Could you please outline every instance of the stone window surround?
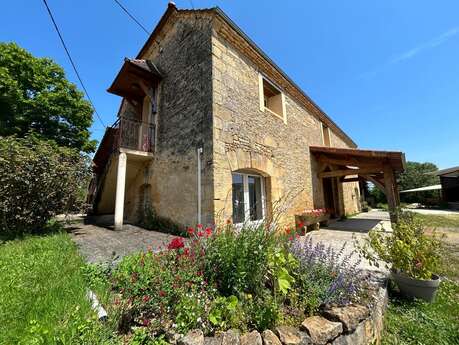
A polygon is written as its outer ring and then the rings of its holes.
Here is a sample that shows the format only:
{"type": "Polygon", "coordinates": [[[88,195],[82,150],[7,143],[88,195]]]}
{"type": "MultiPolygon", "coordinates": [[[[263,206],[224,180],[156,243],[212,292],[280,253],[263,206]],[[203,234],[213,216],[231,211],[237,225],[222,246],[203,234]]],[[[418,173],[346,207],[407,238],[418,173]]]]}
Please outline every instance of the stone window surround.
{"type": "Polygon", "coordinates": [[[285,97],[285,93],[283,92],[281,88],[280,88],[268,78],[260,72],[258,73],[259,81],[258,83],[259,87],[259,98],[260,110],[263,112],[267,111],[268,112],[278,118],[283,120],[284,124],[287,124],[286,102],[285,97]],[[263,83],[266,82],[279,91],[281,95],[282,110],[282,114],[279,114],[264,106],[264,88],[263,83]]]}

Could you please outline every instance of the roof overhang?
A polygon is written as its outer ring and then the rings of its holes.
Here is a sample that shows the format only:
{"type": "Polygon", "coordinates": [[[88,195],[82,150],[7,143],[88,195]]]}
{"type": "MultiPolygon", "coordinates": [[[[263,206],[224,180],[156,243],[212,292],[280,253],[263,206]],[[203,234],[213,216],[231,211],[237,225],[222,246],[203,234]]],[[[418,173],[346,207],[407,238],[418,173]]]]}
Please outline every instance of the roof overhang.
{"type": "Polygon", "coordinates": [[[161,75],[155,65],[150,60],[130,59],[126,58],[120,70],[112,84],[107,91],[116,95],[130,99],[139,99],[145,96],[145,91],[143,87],[145,85],[150,85],[159,82],[161,75]]]}
{"type": "Polygon", "coordinates": [[[430,191],[435,190],[441,190],[442,188],[442,187],[439,183],[438,185],[434,185],[417,188],[401,191],[399,192],[401,193],[418,192],[430,191]]]}
{"type": "Polygon", "coordinates": [[[459,177],[459,166],[457,166],[455,167],[449,168],[436,171],[431,173],[432,174],[437,176],[450,177],[459,177]]]}
{"type": "Polygon", "coordinates": [[[320,161],[332,165],[346,167],[350,170],[353,168],[366,169],[365,171],[372,171],[370,170],[381,171],[385,166],[391,168],[393,172],[397,173],[404,172],[406,165],[405,157],[404,153],[396,151],[388,151],[366,150],[351,148],[322,147],[316,146],[310,146],[310,152],[320,161]]]}

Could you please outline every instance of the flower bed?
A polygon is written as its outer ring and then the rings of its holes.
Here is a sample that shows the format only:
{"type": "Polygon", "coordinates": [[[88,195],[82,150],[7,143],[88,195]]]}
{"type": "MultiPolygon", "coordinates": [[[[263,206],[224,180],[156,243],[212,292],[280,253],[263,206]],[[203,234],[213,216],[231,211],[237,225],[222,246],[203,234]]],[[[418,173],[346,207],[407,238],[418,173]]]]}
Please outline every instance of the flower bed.
{"type": "Polygon", "coordinates": [[[298,327],[309,318],[323,313],[330,308],[368,303],[368,290],[369,282],[366,275],[358,269],[359,260],[353,260],[352,255],[344,255],[344,245],[340,252],[321,244],[313,244],[310,239],[269,230],[263,224],[256,227],[245,226],[237,231],[231,223],[219,228],[204,228],[200,225],[187,229],[190,239],[174,238],[167,246],[158,252],[149,251],[125,257],[112,272],[110,279],[116,297],[114,304],[120,317],[119,331],[127,334],[139,332],[174,344],[179,338],[181,343],[188,344],[188,332],[190,338],[217,335],[236,328],[240,333],[257,334],[270,329],[275,331],[280,327],[298,327]]]}
{"type": "Polygon", "coordinates": [[[305,210],[301,214],[296,216],[296,224],[299,224],[301,228],[307,228],[313,226],[314,230],[318,230],[321,225],[327,225],[330,218],[330,210],[322,208],[317,209],[305,210]]]}

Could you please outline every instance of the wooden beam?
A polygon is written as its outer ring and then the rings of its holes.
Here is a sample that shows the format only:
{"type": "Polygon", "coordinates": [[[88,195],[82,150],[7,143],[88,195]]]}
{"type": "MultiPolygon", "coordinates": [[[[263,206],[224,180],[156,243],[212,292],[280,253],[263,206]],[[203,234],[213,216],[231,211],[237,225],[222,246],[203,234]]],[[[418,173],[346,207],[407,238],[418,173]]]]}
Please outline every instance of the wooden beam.
{"type": "Polygon", "coordinates": [[[350,166],[354,166],[362,168],[365,167],[372,167],[370,168],[376,167],[380,168],[382,172],[384,162],[381,160],[376,159],[372,159],[369,161],[363,161],[356,158],[341,158],[343,159],[330,158],[322,154],[321,155],[317,155],[317,160],[324,163],[337,165],[350,166]]]}
{"type": "Polygon", "coordinates": [[[396,186],[396,182],[393,170],[390,166],[384,166],[384,181],[386,192],[386,197],[387,199],[391,222],[397,222],[397,214],[396,214],[398,203],[397,205],[396,186]]]}
{"type": "Polygon", "coordinates": [[[318,174],[319,178],[338,177],[346,176],[351,175],[367,175],[376,174],[381,172],[381,170],[373,168],[364,168],[360,169],[342,169],[326,172],[321,172],[318,174]]]}
{"type": "Polygon", "coordinates": [[[361,175],[363,178],[372,183],[380,190],[385,194],[386,194],[386,191],[384,183],[380,181],[374,177],[367,175],[361,175]]]}
{"type": "Polygon", "coordinates": [[[354,177],[352,178],[342,178],[339,180],[343,183],[352,182],[359,182],[360,180],[360,178],[358,177],[354,177]]]}

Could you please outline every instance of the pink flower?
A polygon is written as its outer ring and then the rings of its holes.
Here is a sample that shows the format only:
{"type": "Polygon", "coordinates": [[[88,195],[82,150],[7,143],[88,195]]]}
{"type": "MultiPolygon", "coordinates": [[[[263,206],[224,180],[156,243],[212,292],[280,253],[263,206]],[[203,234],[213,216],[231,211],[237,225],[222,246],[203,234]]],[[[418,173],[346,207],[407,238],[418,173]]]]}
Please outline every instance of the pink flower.
{"type": "Polygon", "coordinates": [[[212,232],[212,229],[209,227],[208,226],[205,230],[205,233],[207,237],[211,236],[212,232]]]}
{"type": "Polygon", "coordinates": [[[187,230],[187,233],[190,235],[194,234],[195,231],[193,227],[189,227],[187,230]]]}
{"type": "Polygon", "coordinates": [[[204,233],[201,231],[200,230],[197,234],[198,237],[203,237],[204,233]]]}
{"type": "Polygon", "coordinates": [[[146,303],[150,300],[150,296],[146,295],[144,297],[143,295],[142,301],[146,303]]]}
{"type": "Polygon", "coordinates": [[[202,229],[203,227],[203,225],[201,224],[197,224],[197,228],[202,229]]]}

